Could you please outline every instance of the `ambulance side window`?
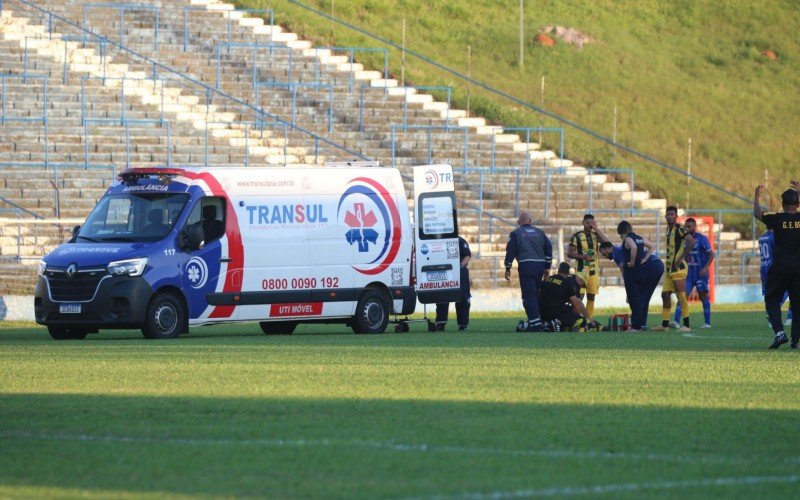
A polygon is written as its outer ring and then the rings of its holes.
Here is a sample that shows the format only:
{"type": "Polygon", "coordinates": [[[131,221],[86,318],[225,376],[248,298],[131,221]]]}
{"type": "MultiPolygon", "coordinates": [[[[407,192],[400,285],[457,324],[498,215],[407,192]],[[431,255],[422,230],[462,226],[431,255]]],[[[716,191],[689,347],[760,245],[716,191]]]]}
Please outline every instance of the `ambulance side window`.
{"type": "Polygon", "coordinates": [[[216,240],[225,234],[225,202],[223,198],[215,197],[205,197],[198,201],[192,209],[187,220],[187,226],[198,225],[203,229],[205,243],[216,240]]]}
{"type": "Polygon", "coordinates": [[[439,193],[434,192],[430,193],[424,193],[419,196],[417,211],[417,215],[419,238],[423,240],[449,238],[455,238],[458,234],[455,201],[455,196],[453,192],[439,193]]]}

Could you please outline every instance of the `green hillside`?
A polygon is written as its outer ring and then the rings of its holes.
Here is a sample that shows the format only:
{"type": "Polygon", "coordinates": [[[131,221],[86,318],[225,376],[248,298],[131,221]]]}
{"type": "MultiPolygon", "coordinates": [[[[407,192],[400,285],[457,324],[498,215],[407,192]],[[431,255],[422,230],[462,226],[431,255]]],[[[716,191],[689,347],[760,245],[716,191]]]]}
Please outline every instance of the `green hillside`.
{"type": "MultiPolygon", "coordinates": [[[[766,168],[773,193],[782,190],[789,176],[800,174],[795,162],[800,150],[800,115],[795,94],[800,85],[796,36],[800,29],[800,5],[797,1],[671,1],[525,1],[524,67],[519,67],[519,0],[485,1],[451,0],[387,0],[339,1],[333,5],[335,16],[400,44],[402,20],[406,18],[406,46],[460,72],[467,73],[467,46],[472,46],[471,77],[537,105],[542,101],[541,82],[544,75],[544,108],[611,138],[617,106],[617,141],[665,162],[686,168],[689,137],[692,141],[692,172],[750,198],[754,184],[764,181],[766,168]],[[545,24],[574,28],[595,39],[581,49],[557,39],[554,47],[543,47],[533,39],[545,24]],[[778,56],[774,61],[761,53],[769,49],[778,56]]],[[[686,204],[686,179],[623,153],[615,154],[611,147],[574,129],[567,128],[567,156],[586,165],[636,168],[637,185],[680,205],[686,204]]],[[[274,8],[277,22],[323,45],[381,47],[380,43],[312,13],[287,0],[239,0],[240,6],[274,8]]],[[[558,126],[555,121],[546,119],[472,86],[470,92],[471,110],[505,126],[558,126]]],[[[452,85],[457,107],[467,107],[467,83],[407,55],[404,76],[416,85],[452,85]]],[[[721,206],[743,208],[744,204],[692,182],[690,206],[721,206]]],[[[401,75],[401,52],[390,51],[391,73],[401,75]]],[[[332,0],[303,0],[307,4],[330,14],[332,0]]]]}

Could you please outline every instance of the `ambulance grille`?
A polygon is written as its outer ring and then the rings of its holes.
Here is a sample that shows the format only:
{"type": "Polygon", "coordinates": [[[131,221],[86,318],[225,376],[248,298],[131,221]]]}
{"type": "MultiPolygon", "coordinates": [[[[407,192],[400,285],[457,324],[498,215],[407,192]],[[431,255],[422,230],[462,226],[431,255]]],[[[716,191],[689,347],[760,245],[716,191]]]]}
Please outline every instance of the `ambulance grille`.
{"type": "Polygon", "coordinates": [[[79,302],[91,300],[94,296],[100,281],[106,273],[106,269],[95,269],[97,270],[77,271],[70,277],[65,270],[49,270],[45,272],[50,290],[50,295],[53,301],[62,302],[79,302]]]}

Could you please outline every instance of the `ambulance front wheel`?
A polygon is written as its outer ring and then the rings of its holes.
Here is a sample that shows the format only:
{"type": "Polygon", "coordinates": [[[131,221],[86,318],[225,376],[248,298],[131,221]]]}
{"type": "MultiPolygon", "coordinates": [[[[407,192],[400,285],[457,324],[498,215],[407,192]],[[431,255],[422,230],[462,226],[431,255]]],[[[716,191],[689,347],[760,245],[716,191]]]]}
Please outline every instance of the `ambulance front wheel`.
{"type": "Polygon", "coordinates": [[[297,322],[289,321],[272,321],[268,322],[260,322],[259,324],[263,332],[268,335],[285,335],[292,334],[297,326],[297,322]]]}
{"type": "Polygon", "coordinates": [[[186,320],[183,304],[174,295],[167,293],[158,293],[151,301],[148,308],[144,326],[142,328],[142,333],[146,338],[157,339],[167,339],[176,338],[182,330],[184,330],[183,326],[186,320]]]}
{"type": "Polygon", "coordinates": [[[353,319],[352,328],[355,333],[360,334],[375,334],[384,333],[388,325],[389,315],[389,306],[386,297],[379,290],[367,290],[362,295],[358,302],[355,315],[353,319]]]}

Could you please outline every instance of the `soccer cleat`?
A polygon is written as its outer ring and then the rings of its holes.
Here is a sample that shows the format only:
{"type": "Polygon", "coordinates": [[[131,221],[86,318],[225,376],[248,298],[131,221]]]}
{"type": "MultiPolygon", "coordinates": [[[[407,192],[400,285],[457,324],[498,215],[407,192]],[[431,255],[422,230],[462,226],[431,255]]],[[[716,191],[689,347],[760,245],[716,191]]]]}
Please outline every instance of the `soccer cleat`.
{"type": "Polygon", "coordinates": [[[437,323],[436,326],[436,331],[445,331],[445,324],[439,323],[437,323]]]}
{"type": "Polygon", "coordinates": [[[672,321],[669,323],[669,327],[674,329],[678,329],[680,328],[680,324],[676,321],[672,321]]]}
{"type": "Polygon", "coordinates": [[[519,321],[517,325],[516,324],[515,332],[524,332],[525,330],[526,323],[523,321],[519,321]]]}
{"type": "Polygon", "coordinates": [[[708,329],[712,328],[710,324],[709,323],[705,323],[699,328],[704,329],[708,329]]]}
{"type": "Polygon", "coordinates": [[[798,349],[798,342],[793,342],[790,344],[790,348],[793,349],[798,349]]]}
{"type": "Polygon", "coordinates": [[[784,332],[780,332],[779,334],[775,336],[774,342],[770,345],[769,349],[777,349],[782,345],[788,342],[789,342],[789,340],[785,334],[784,332]]]}
{"type": "Polygon", "coordinates": [[[544,324],[544,331],[547,332],[560,332],[561,330],[561,324],[559,320],[557,319],[553,319],[555,320],[545,321],[544,324]]]}
{"type": "Polygon", "coordinates": [[[678,332],[682,332],[687,333],[685,332],[690,332],[692,331],[690,327],[686,326],[681,326],[678,330],[678,332]]]}
{"type": "Polygon", "coordinates": [[[660,326],[656,326],[650,329],[650,331],[659,332],[666,332],[670,329],[667,327],[662,326],[658,325],[660,326]]]}
{"type": "Polygon", "coordinates": [[[466,331],[468,328],[468,326],[466,325],[459,325],[457,330],[460,331],[466,331]]]}

